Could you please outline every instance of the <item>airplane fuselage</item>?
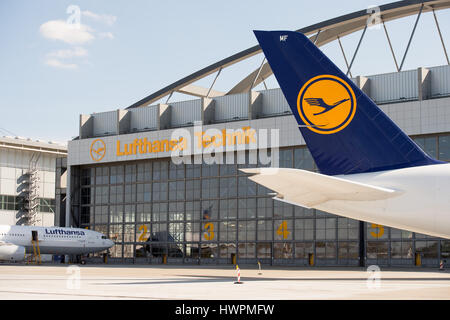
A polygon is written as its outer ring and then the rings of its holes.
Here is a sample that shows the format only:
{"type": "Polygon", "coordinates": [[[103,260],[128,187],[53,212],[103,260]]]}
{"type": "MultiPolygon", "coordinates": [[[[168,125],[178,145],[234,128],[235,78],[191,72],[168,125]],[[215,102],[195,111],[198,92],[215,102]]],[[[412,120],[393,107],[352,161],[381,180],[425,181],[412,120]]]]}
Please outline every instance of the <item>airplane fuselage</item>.
{"type": "Polygon", "coordinates": [[[439,237],[450,238],[450,164],[437,164],[369,173],[335,176],[340,178],[395,190],[400,191],[398,196],[382,200],[368,201],[333,200],[317,205],[317,209],[355,219],[439,237]]]}
{"type": "Polygon", "coordinates": [[[74,228],[50,227],[18,226],[12,226],[0,225],[0,242],[10,243],[15,245],[24,247],[27,253],[33,253],[32,238],[33,231],[37,231],[40,253],[43,254],[84,254],[106,250],[111,247],[114,243],[102,234],[98,232],[90,230],[74,228]]]}

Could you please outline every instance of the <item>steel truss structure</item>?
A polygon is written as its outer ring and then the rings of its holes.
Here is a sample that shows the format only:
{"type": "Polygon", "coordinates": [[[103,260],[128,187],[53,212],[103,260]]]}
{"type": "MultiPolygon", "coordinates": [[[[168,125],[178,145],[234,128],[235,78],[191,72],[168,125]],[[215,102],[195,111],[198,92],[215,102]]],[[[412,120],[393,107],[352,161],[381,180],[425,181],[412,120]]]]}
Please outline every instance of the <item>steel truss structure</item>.
{"type": "MultiPolygon", "coordinates": [[[[420,19],[423,13],[432,12],[447,63],[450,65],[449,58],[436,13],[436,11],[450,8],[450,0],[427,0],[421,1],[413,0],[411,1],[399,1],[377,7],[358,11],[328,20],[296,30],[305,34],[319,47],[337,40],[344,58],[347,68],[347,75],[352,76],[351,70],[369,25],[382,24],[397,72],[402,70],[420,19]],[[399,66],[386,25],[387,22],[414,15],[417,16],[405,51],[399,66]],[[349,63],[340,38],[362,30],[362,32],[357,46],[349,63]]],[[[208,98],[248,92],[261,83],[267,88],[264,80],[273,74],[265,58],[264,58],[259,68],[248,75],[227,92],[216,91],[213,88],[223,69],[250,58],[262,52],[260,46],[254,46],[215,63],[175,82],[151,94],[128,107],[127,109],[147,106],[167,96],[166,105],[175,91],[181,93],[203,98],[208,98]],[[217,73],[209,89],[192,84],[214,73],[217,73]]]]}

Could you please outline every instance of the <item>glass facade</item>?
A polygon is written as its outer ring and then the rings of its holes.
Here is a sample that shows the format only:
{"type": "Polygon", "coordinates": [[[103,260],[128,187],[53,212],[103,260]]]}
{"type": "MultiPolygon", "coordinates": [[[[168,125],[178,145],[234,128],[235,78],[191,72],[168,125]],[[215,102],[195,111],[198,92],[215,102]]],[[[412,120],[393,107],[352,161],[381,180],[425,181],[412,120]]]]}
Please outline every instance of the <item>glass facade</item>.
{"type": "MultiPolygon", "coordinates": [[[[19,211],[24,210],[24,207],[26,203],[26,199],[22,196],[18,196],[0,195],[0,210],[19,211]]],[[[38,212],[50,212],[54,213],[55,209],[55,200],[53,199],[40,198],[39,201],[38,212]]]]}
{"type": "MultiPolygon", "coordinates": [[[[173,164],[170,159],[158,159],[77,167],[72,177],[76,181],[72,199],[74,216],[79,218],[79,226],[105,233],[117,243],[110,250],[111,258],[118,261],[142,263],[160,263],[165,255],[170,263],[206,263],[221,264],[232,263],[235,258],[241,263],[257,263],[307,265],[312,262],[316,265],[343,265],[354,266],[367,264],[390,265],[414,265],[418,253],[423,264],[437,265],[440,258],[450,258],[450,242],[422,235],[336,216],[319,210],[307,209],[273,200],[269,190],[251,181],[239,169],[253,166],[241,164],[173,164]]],[[[316,170],[314,162],[306,147],[280,148],[280,167],[316,170]]],[[[450,136],[438,136],[418,137],[413,139],[431,156],[450,161],[450,136]]]]}

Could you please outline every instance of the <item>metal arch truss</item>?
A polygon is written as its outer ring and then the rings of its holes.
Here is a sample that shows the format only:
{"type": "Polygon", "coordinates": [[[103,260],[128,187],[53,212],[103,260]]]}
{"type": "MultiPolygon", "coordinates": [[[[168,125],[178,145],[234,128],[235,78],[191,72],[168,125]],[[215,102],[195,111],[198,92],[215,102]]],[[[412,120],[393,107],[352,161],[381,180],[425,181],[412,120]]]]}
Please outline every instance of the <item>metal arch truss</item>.
{"type": "MultiPolygon", "coordinates": [[[[297,30],[308,36],[319,47],[336,40],[339,42],[347,67],[347,72],[352,78],[351,69],[369,24],[377,14],[377,23],[382,23],[397,71],[401,71],[408,53],[417,26],[422,13],[431,12],[432,11],[447,63],[450,64],[442,34],[435,11],[446,9],[450,8],[450,0],[411,0],[407,1],[399,1],[379,6],[375,12],[369,9],[358,11],[328,20],[297,30]],[[405,17],[417,15],[417,17],[406,49],[399,66],[397,61],[385,23],[391,21],[405,17]],[[363,30],[357,47],[349,64],[340,39],[345,36],[361,30],[363,30]]],[[[265,58],[264,58],[259,68],[255,70],[239,82],[227,92],[212,90],[216,81],[223,69],[261,53],[261,48],[257,45],[235,54],[200,70],[169,85],[153,93],[130,106],[126,109],[147,106],[167,96],[167,103],[174,92],[178,92],[195,96],[207,98],[248,92],[261,83],[267,88],[265,81],[273,73],[265,58]],[[215,73],[217,73],[210,87],[206,88],[194,85],[193,83],[215,73]]]]}

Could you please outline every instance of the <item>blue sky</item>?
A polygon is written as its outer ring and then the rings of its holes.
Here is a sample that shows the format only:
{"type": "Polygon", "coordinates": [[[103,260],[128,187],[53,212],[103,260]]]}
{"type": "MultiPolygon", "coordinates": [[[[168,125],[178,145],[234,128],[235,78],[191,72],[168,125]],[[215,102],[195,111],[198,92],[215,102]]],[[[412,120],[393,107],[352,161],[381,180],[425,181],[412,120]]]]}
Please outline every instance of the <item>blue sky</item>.
{"type": "MultiPolygon", "coordinates": [[[[228,56],[257,44],[252,29],[298,29],[324,20],[389,2],[372,0],[346,1],[317,0],[312,2],[302,1],[231,0],[227,1],[200,0],[190,1],[159,1],[143,0],[123,1],[101,0],[94,1],[2,0],[0,4],[0,38],[2,42],[0,53],[0,135],[11,133],[24,137],[38,138],[43,140],[66,141],[78,135],[79,115],[125,108],[155,91],[187,75],[228,56]],[[69,30],[63,25],[72,15],[66,11],[72,4],[80,9],[80,28],[75,32],[69,30]]],[[[422,66],[442,65],[446,63],[432,15],[428,13],[423,15],[403,69],[407,70],[422,66]]],[[[353,75],[366,75],[396,71],[383,29],[368,31],[354,65],[353,75]]],[[[261,63],[263,56],[259,55],[246,62],[225,70],[215,85],[216,89],[226,91],[261,63]]],[[[416,17],[408,17],[387,24],[398,60],[401,60],[416,17]]],[[[450,10],[437,12],[446,45],[450,51],[450,10]]],[[[343,69],[345,64],[336,41],[321,48],[325,53],[343,69]]],[[[342,38],[343,44],[349,59],[356,47],[360,33],[342,38]]],[[[171,101],[193,99],[175,94],[171,101]]],[[[213,81],[211,76],[198,83],[207,86],[213,81]]],[[[279,87],[273,77],[268,82],[269,87],[279,87]]]]}

